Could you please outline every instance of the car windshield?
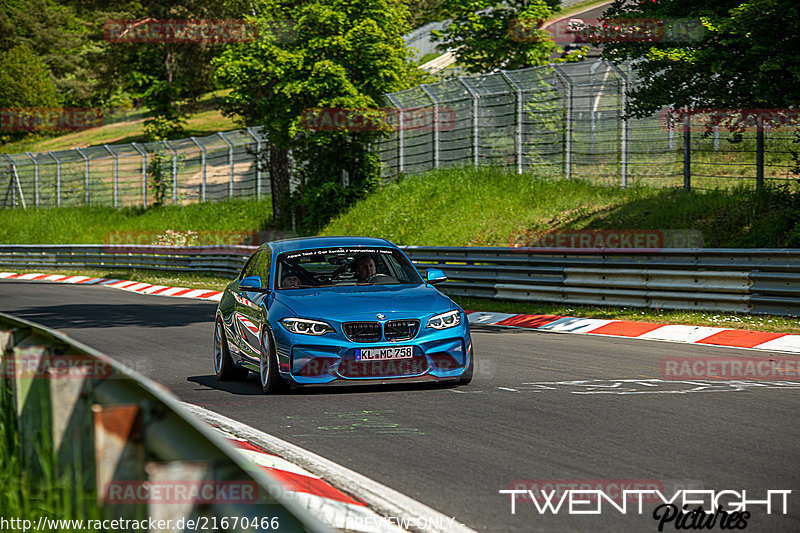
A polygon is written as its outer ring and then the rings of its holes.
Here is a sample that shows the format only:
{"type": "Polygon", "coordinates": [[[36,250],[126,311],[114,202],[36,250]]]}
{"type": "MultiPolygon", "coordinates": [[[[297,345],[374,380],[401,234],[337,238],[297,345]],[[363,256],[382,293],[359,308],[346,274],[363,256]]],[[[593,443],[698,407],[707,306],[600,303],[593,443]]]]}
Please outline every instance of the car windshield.
{"type": "Polygon", "coordinates": [[[376,285],[421,284],[422,280],[412,265],[400,251],[392,248],[344,247],[301,250],[281,253],[278,257],[276,268],[276,289],[289,289],[353,285],[376,285]]]}

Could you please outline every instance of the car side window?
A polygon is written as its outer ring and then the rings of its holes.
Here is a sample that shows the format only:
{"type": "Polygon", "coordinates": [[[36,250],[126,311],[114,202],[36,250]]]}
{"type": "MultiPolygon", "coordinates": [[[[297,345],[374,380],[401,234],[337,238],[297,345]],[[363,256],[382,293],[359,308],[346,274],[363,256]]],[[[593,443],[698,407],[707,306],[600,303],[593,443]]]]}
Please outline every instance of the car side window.
{"type": "Polygon", "coordinates": [[[259,252],[259,250],[251,255],[245,264],[241,271],[238,279],[240,281],[249,275],[248,273],[250,270],[253,263],[254,259],[259,252]]]}
{"type": "Polygon", "coordinates": [[[243,278],[254,276],[260,276],[263,287],[269,287],[271,256],[271,251],[267,249],[259,250],[250,260],[243,271],[243,278]]]}

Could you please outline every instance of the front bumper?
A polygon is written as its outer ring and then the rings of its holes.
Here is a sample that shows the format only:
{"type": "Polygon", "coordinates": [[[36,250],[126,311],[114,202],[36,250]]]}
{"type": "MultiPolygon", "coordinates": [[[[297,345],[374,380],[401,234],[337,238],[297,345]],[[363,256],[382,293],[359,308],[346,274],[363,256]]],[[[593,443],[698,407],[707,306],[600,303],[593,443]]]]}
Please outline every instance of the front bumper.
{"type": "Polygon", "coordinates": [[[383,384],[403,382],[441,382],[458,380],[464,373],[472,357],[472,347],[468,324],[464,318],[461,325],[445,330],[435,330],[424,328],[412,339],[404,341],[353,342],[344,336],[336,326],[337,332],[316,337],[291,333],[282,328],[274,333],[281,376],[292,384],[300,386],[313,385],[383,384]],[[413,358],[407,359],[362,362],[355,359],[356,350],[364,348],[395,347],[398,346],[412,346],[413,358]]]}

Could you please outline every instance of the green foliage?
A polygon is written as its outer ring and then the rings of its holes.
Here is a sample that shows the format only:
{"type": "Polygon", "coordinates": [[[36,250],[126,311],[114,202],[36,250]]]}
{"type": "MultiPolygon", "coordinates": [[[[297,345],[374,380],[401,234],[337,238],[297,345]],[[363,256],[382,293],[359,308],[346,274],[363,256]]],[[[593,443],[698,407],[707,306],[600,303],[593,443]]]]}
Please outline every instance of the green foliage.
{"type": "Polygon", "coordinates": [[[548,63],[552,52],[556,47],[549,33],[538,28],[541,22],[549,18],[558,11],[558,1],[546,0],[519,0],[509,1],[487,0],[444,0],[444,10],[453,23],[442,32],[437,32],[434,36],[450,49],[454,49],[459,64],[464,66],[467,71],[474,73],[488,72],[497,69],[516,69],[540,65],[548,63]]]}
{"type": "Polygon", "coordinates": [[[0,55],[0,108],[53,107],[58,106],[58,97],[46,65],[26,44],[21,44],[5,52],[0,55]]]}
{"type": "MultiPolygon", "coordinates": [[[[232,45],[216,62],[219,81],[233,88],[226,106],[227,113],[240,115],[248,125],[263,125],[274,152],[291,148],[304,156],[302,160],[309,161],[301,171],[304,186],[293,202],[308,219],[302,225],[314,227],[366,190],[376,177],[376,167],[365,153],[366,148],[381,132],[319,132],[306,130],[302,119],[304,111],[318,108],[373,109],[382,105],[381,94],[407,88],[419,81],[422,75],[410,62],[410,54],[401,37],[408,31],[410,18],[406,4],[389,0],[314,0],[298,3],[287,0],[265,1],[255,1],[253,21],[260,28],[257,42],[232,45]],[[343,169],[350,172],[354,192],[335,191],[343,169]]],[[[272,157],[270,170],[276,218],[287,218],[283,210],[288,203],[288,182],[275,181],[289,170],[274,168],[279,159],[272,157]]]]}
{"type": "Polygon", "coordinates": [[[674,28],[697,26],[700,31],[683,34],[668,34],[656,42],[623,42],[606,44],[603,49],[603,57],[613,61],[634,60],[633,67],[642,83],[630,92],[634,116],[646,116],[666,106],[732,108],[798,107],[800,103],[800,65],[795,54],[800,45],[800,3],[777,0],[697,0],[689,3],[684,0],[660,0],[656,2],[624,3],[618,0],[605,12],[605,17],[675,20],[674,28]]]}

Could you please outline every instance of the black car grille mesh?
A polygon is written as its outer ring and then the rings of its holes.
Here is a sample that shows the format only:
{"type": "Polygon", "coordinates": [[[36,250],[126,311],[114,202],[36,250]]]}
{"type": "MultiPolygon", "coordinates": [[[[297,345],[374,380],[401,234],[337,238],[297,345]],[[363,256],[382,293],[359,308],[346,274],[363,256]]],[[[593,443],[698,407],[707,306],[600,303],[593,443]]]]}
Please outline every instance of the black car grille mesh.
{"type": "Polygon", "coordinates": [[[384,328],[385,338],[388,340],[407,340],[412,338],[416,335],[419,325],[419,320],[410,319],[408,320],[395,320],[386,322],[384,328]]]}
{"type": "Polygon", "coordinates": [[[381,338],[381,325],[377,322],[348,322],[343,324],[343,329],[346,336],[351,340],[357,342],[370,342],[379,341],[381,338]]]}

